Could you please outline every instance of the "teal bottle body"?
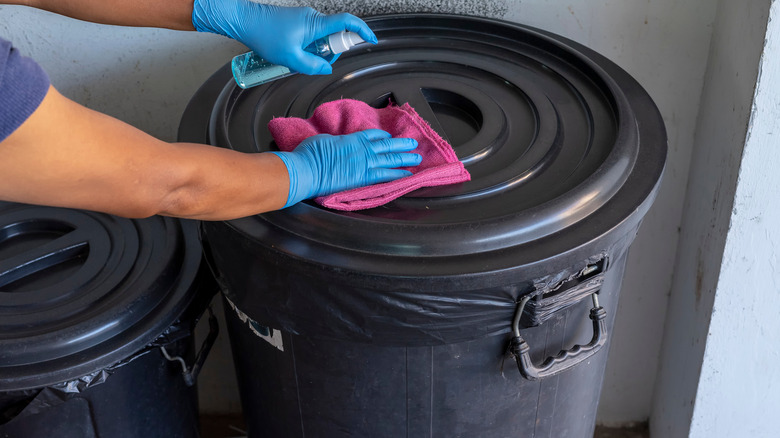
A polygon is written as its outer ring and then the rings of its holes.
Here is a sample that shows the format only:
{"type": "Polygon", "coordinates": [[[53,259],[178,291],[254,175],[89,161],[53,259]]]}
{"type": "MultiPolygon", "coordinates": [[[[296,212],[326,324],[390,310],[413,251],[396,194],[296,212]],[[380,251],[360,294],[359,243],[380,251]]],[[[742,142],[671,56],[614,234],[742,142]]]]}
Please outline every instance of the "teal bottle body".
{"type": "MultiPolygon", "coordinates": [[[[262,58],[251,51],[234,57],[231,63],[232,71],[235,80],[239,87],[245,89],[293,75],[297,73],[284,66],[272,63],[262,58]]],[[[329,36],[316,40],[303,50],[317,55],[330,62],[338,55],[332,51],[329,41],[329,36]]]]}

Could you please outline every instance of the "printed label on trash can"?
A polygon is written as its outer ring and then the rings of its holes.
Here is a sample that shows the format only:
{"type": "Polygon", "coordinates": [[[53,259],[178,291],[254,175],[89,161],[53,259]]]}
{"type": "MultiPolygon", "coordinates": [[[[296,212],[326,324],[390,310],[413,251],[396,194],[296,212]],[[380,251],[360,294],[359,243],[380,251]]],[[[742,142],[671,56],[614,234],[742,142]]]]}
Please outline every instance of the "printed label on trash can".
{"type": "Polygon", "coordinates": [[[247,316],[244,312],[237,308],[235,304],[226,297],[225,298],[230,306],[236,313],[239,319],[248,326],[253,333],[284,353],[284,347],[281,332],[278,330],[261,325],[247,316]]]}

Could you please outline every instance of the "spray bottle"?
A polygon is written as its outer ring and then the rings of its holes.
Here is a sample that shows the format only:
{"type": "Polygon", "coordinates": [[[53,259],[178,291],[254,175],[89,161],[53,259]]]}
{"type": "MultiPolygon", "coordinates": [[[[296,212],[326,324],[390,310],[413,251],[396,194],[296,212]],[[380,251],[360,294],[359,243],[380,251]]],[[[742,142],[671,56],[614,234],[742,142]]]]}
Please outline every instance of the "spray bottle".
{"type": "MultiPolygon", "coordinates": [[[[273,64],[267,61],[250,51],[233,58],[231,65],[234,78],[239,87],[244,89],[260,85],[278,79],[290,76],[297,73],[284,66],[273,64]]],[[[346,51],[355,45],[365,41],[358,34],[347,31],[341,31],[316,40],[303,50],[319,56],[329,62],[338,54],[346,51]]]]}

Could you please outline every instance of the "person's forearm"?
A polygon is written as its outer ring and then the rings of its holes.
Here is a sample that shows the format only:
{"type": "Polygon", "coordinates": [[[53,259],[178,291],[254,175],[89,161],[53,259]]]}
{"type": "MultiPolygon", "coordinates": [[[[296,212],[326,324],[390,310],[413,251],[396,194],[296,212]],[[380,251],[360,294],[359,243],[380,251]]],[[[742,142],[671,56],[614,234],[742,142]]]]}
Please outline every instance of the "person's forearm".
{"type": "MultiPolygon", "coordinates": [[[[179,168],[179,179],[167,188],[160,199],[159,208],[154,214],[201,220],[226,220],[248,216],[282,208],[285,204],[289,187],[287,170],[282,161],[272,154],[246,154],[206,145],[182,143],[174,143],[165,145],[168,162],[179,168]]],[[[161,161],[155,163],[159,171],[166,172],[165,163],[161,161]]]]}
{"type": "Polygon", "coordinates": [[[25,5],[86,21],[114,25],[167,28],[177,30],[194,30],[192,19],[193,0],[0,0],[0,3],[25,5]]]}
{"type": "Polygon", "coordinates": [[[0,199],[19,202],[101,211],[127,217],[144,217],[156,214],[206,220],[228,220],[281,208],[287,200],[289,181],[286,167],[280,159],[272,154],[246,154],[205,145],[163,142],[114,118],[88,109],[63,97],[51,87],[46,98],[25,123],[0,144],[0,199]]]}

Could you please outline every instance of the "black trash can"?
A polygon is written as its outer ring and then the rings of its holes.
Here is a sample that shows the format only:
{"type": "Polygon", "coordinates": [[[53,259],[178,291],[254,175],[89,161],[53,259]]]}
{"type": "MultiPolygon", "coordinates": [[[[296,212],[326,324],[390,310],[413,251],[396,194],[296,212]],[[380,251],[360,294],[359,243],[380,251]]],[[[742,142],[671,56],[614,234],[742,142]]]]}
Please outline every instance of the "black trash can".
{"type": "Polygon", "coordinates": [[[226,66],[206,82],[193,98],[180,125],[179,138],[249,152],[275,150],[266,124],[274,117],[309,117],[320,103],[351,97],[381,108],[390,102],[411,104],[453,147],[473,177],[471,182],[418,190],[381,207],[357,212],[336,212],[305,202],[284,210],[228,222],[204,223],[201,230],[225,297],[228,326],[250,437],[591,437],[627,251],[656,194],[664,166],[667,146],[664,124],[650,97],[628,74],[597,53],[559,36],[516,24],[476,17],[417,14],[373,17],[367,20],[381,42],[354,48],[340,57],[331,76],[297,76],[244,91],[235,85],[226,66]]]}
{"type": "Polygon", "coordinates": [[[199,437],[195,378],[216,334],[215,318],[211,317],[212,331],[198,355],[194,350],[192,331],[218,287],[203,261],[196,222],[157,217],[134,221],[98,213],[0,202],[0,438],[62,438],[199,437]]]}

